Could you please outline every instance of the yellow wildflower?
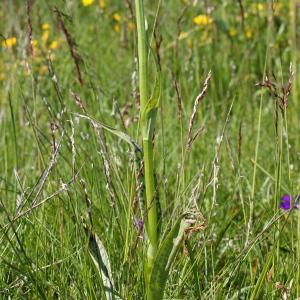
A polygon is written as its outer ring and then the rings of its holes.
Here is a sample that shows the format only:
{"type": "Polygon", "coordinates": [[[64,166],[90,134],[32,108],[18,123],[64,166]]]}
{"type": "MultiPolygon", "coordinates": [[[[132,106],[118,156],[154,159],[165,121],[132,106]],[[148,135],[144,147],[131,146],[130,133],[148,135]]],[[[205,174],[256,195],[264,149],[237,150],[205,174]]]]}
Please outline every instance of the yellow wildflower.
{"type": "Polygon", "coordinates": [[[245,32],[245,36],[247,39],[251,39],[253,37],[253,33],[251,29],[250,28],[246,28],[244,34],[245,32]]]}
{"type": "Polygon", "coordinates": [[[230,27],[228,32],[230,37],[235,37],[238,33],[236,29],[237,28],[231,27],[230,27]]]}
{"type": "Polygon", "coordinates": [[[113,14],[113,18],[116,22],[120,22],[121,20],[121,18],[120,14],[116,13],[113,14]]]}
{"type": "Polygon", "coordinates": [[[50,27],[48,23],[44,23],[43,25],[42,23],[42,30],[49,30],[50,28],[50,27]]]}
{"type": "Polygon", "coordinates": [[[256,9],[259,11],[261,11],[265,10],[265,4],[259,3],[256,5],[256,9]]]}
{"type": "Polygon", "coordinates": [[[0,81],[4,81],[5,80],[5,76],[4,73],[0,73],[0,81]]]}
{"type": "Polygon", "coordinates": [[[83,5],[84,6],[88,6],[93,4],[94,2],[94,0],[81,0],[81,1],[83,5]]]}
{"type": "Polygon", "coordinates": [[[16,45],[17,41],[16,37],[13,37],[5,39],[2,43],[2,46],[5,48],[11,48],[16,45]]]}
{"type": "Polygon", "coordinates": [[[106,3],[105,0],[99,0],[99,5],[101,9],[104,9],[106,7],[106,3]]]}
{"type": "Polygon", "coordinates": [[[52,41],[52,42],[49,47],[51,49],[56,49],[58,46],[58,42],[56,41],[52,41]]]}
{"type": "Polygon", "coordinates": [[[43,32],[42,37],[42,41],[46,42],[48,40],[49,36],[49,31],[47,30],[43,32]]]}
{"type": "Polygon", "coordinates": [[[114,24],[114,26],[113,27],[116,32],[120,32],[120,25],[118,24],[114,24]]]}
{"type": "Polygon", "coordinates": [[[262,3],[253,3],[251,6],[251,11],[254,13],[262,12],[266,10],[266,4],[262,3]]]}
{"type": "Polygon", "coordinates": [[[197,25],[209,25],[213,23],[213,19],[210,17],[206,15],[199,15],[193,18],[193,22],[197,25]]]}

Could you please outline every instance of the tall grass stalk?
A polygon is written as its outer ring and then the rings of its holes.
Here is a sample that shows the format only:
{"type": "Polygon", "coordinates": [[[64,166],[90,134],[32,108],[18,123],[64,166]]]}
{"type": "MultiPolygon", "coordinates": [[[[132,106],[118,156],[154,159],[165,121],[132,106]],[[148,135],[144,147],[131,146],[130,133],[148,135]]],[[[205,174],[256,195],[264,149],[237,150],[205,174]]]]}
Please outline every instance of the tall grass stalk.
{"type": "MultiPolygon", "coordinates": [[[[149,242],[147,254],[147,259],[145,272],[146,286],[149,282],[149,277],[158,246],[157,219],[157,209],[154,197],[155,190],[154,177],[153,154],[152,134],[147,127],[147,122],[141,122],[141,129],[143,142],[144,160],[144,173],[145,179],[146,201],[146,229],[149,242]]],[[[147,40],[145,26],[144,5],[143,0],[135,0],[137,33],[138,41],[139,82],[140,100],[140,117],[145,111],[148,100],[148,84],[147,47],[147,40]]]]}

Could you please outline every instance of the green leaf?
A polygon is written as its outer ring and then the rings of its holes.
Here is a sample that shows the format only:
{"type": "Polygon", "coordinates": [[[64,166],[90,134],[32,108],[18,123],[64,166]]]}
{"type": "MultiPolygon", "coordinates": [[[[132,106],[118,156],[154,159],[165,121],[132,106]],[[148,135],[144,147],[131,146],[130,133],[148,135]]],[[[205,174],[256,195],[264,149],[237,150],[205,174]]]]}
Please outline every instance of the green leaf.
{"type": "Polygon", "coordinates": [[[112,275],[110,262],[108,254],[103,244],[98,235],[94,233],[84,224],[85,231],[89,237],[89,252],[94,263],[102,279],[103,285],[105,289],[106,300],[120,299],[114,291],[114,283],[112,275]]]}
{"type": "Polygon", "coordinates": [[[164,291],[165,287],[168,277],[170,269],[178,251],[184,239],[185,230],[189,228],[191,224],[190,224],[186,218],[185,218],[187,214],[183,214],[178,219],[173,227],[166,236],[162,242],[159,248],[156,256],[154,262],[151,274],[147,293],[148,297],[148,300],[159,300],[163,298],[164,291]]]}
{"type": "Polygon", "coordinates": [[[87,115],[77,114],[79,113],[75,113],[73,114],[81,118],[89,120],[92,124],[94,126],[96,125],[117,136],[132,146],[133,146],[136,151],[142,152],[142,150],[141,148],[135,140],[125,133],[112,127],[105,124],[101,122],[97,121],[93,118],[87,115]]]}
{"type": "Polygon", "coordinates": [[[159,300],[163,299],[163,295],[170,270],[177,254],[180,248],[184,241],[186,231],[187,232],[197,232],[205,228],[205,221],[201,213],[198,210],[194,209],[183,214],[179,217],[174,225],[171,229],[166,235],[162,241],[155,257],[153,265],[147,284],[147,294],[148,300],[159,300]]]}
{"type": "Polygon", "coordinates": [[[141,120],[143,131],[143,139],[150,140],[152,139],[153,133],[154,132],[156,116],[159,105],[161,94],[161,79],[160,72],[156,73],[158,74],[156,78],[154,87],[153,92],[148,102],[147,103],[145,108],[141,115],[141,120]]]}

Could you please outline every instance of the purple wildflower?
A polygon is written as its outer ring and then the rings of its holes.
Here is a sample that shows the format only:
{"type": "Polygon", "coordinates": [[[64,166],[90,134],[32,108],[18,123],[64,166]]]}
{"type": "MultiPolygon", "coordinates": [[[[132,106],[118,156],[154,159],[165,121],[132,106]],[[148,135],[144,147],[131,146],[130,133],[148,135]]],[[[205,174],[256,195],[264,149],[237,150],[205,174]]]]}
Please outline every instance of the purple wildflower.
{"type": "Polygon", "coordinates": [[[279,206],[282,209],[286,211],[290,210],[292,208],[299,210],[300,208],[300,195],[298,195],[294,196],[295,201],[293,202],[293,198],[289,195],[286,194],[281,197],[281,202],[279,206]],[[292,205],[292,203],[293,204],[293,208],[292,205]]]}

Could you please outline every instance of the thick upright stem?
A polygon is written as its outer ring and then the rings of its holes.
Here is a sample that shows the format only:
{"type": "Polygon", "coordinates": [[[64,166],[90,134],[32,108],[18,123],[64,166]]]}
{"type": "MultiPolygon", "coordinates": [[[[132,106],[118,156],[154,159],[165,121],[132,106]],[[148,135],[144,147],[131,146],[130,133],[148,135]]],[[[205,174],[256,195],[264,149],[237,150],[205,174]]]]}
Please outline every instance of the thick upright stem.
{"type": "MultiPolygon", "coordinates": [[[[141,122],[141,129],[143,141],[144,161],[145,186],[146,192],[146,200],[147,204],[146,211],[146,228],[149,241],[145,271],[146,285],[148,285],[151,271],[158,246],[157,219],[157,209],[154,196],[155,192],[153,159],[153,153],[152,136],[149,136],[145,127],[147,123],[141,122]]],[[[147,44],[145,26],[144,7],[143,0],[135,0],[136,16],[138,39],[138,50],[139,72],[140,109],[140,115],[142,115],[147,104],[148,96],[147,49],[147,44]]]]}
{"type": "Polygon", "coordinates": [[[143,141],[144,157],[145,179],[145,183],[147,203],[148,228],[148,235],[150,242],[151,246],[156,249],[158,244],[157,237],[157,215],[156,202],[154,196],[155,189],[154,180],[153,154],[153,150],[152,141],[144,139],[143,141]]]}

